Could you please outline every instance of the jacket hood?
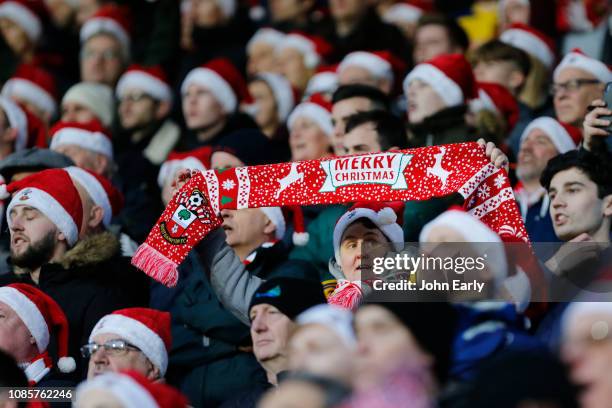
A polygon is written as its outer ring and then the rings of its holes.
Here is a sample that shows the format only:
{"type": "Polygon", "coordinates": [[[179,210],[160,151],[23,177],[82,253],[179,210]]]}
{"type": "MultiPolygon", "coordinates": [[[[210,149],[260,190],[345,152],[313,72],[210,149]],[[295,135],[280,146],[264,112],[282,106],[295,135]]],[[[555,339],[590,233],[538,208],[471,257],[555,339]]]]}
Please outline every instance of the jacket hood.
{"type": "Polygon", "coordinates": [[[347,278],[345,276],[341,269],[340,265],[336,262],[335,257],[331,257],[328,263],[328,269],[331,275],[338,280],[347,278]]]}
{"type": "Polygon", "coordinates": [[[79,241],[75,246],[65,253],[65,254],[57,263],[67,269],[86,266],[105,262],[118,254],[120,250],[120,244],[118,239],[110,232],[102,232],[88,237],[79,241]]]}

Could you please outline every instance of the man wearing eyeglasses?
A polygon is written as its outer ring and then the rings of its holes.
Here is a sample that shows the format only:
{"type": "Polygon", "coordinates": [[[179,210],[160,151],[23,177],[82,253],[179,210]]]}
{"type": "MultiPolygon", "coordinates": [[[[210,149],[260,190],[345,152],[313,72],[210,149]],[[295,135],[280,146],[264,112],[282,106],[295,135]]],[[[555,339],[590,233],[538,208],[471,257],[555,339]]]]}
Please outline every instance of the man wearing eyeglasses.
{"type": "Polygon", "coordinates": [[[169,313],[147,308],[129,308],[116,311],[100,319],[92,331],[88,343],[81,348],[82,356],[89,359],[87,377],[89,379],[106,372],[118,372],[124,370],[135,370],[152,381],[159,381],[165,375],[168,363],[168,352],[171,347],[170,317],[169,313]]]}
{"type": "Polygon", "coordinates": [[[556,116],[559,121],[581,128],[585,117],[588,112],[588,107],[591,101],[602,98],[604,88],[606,83],[612,81],[612,73],[604,63],[585,55],[579,50],[574,50],[565,56],[554,72],[553,81],[551,88],[556,116]]]}

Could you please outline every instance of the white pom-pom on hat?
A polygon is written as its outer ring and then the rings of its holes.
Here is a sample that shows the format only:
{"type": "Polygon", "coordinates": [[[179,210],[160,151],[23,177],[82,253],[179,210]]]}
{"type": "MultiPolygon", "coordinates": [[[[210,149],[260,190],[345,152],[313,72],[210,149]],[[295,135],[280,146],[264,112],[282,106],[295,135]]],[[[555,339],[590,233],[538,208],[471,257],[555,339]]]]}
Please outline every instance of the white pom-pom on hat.
{"type": "Polygon", "coordinates": [[[57,361],[57,366],[62,373],[69,373],[75,371],[76,367],[76,363],[73,357],[62,357],[57,361]]]}
{"type": "Polygon", "coordinates": [[[397,220],[397,216],[393,209],[389,207],[386,207],[378,211],[378,218],[379,224],[383,225],[387,225],[395,223],[397,220]]]}

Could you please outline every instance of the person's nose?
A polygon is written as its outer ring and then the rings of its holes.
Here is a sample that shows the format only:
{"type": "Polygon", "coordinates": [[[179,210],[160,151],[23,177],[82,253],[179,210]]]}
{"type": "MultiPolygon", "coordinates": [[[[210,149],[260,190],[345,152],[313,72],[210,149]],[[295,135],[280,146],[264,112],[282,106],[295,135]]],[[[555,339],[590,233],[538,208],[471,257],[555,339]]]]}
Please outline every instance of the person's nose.
{"type": "Polygon", "coordinates": [[[265,322],[265,318],[262,316],[257,316],[251,321],[252,330],[256,332],[256,333],[260,333],[265,331],[267,330],[267,326],[265,322]]]}

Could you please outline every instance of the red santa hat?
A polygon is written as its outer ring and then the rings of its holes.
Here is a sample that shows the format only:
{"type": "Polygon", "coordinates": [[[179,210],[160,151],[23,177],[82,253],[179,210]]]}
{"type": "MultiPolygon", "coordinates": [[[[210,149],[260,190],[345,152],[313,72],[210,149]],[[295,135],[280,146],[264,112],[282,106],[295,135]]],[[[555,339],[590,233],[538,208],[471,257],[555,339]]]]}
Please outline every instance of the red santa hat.
{"type": "Polygon", "coordinates": [[[576,31],[581,32],[594,30],[608,14],[609,6],[609,0],[585,0],[581,1],[571,0],[560,0],[555,3],[556,15],[556,25],[559,32],[576,31]]]}
{"type": "Polygon", "coordinates": [[[482,82],[477,84],[478,90],[478,97],[469,102],[471,112],[478,112],[482,110],[489,110],[499,115],[505,119],[508,126],[507,133],[511,132],[518,120],[519,114],[519,108],[515,97],[503,86],[496,83],[484,83],[482,82]]]}
{"type": "Polygon", "coordinates": [[[528,135],[535,129],[540,129],[550,140],[560,154],[576,149],[582,137],[580,130],[572,126],[562,123],[551,117],[541,117],[530,122],[521,135],[520,140],[521,144],[528,135]]]}
{"type": "MultiPolygon", "coordinates": [[[[565,311],[562,318],[561,325],[563,334],[567,335],[568,331],[572,326],[590,316],[597,315],[602,316],[612,316],[612,303],[607,295],[602,296],[600,301],[597,301],[597,297],[594,296],[593,301],[578,300],[571,302],[565,311]]],[[[597,330],[594,324],[591,330],[591,334],[596,337],[606,337],[609,329],[608,325],[602,325],[601,330],[597,330]]]]}
{"type": "Polygon", "coordinates": [[[612,72],[608,66],[602,62],[596,59],[588,57],[579,49],[574,49],[566,55],[555,69],[552,77],[556,80],[562,71],[567,68],[574,68],[582,70],[594,76],[598,80],[604,83],[611,82],[612,80],[612,72]]]}
{"type": "Polygon", "coordinates": [[[305,117],[315,122],[324,133],[330,137],[333,133],[333,128],[331,116],[331,103],[326,100],[319,94],[313,94],[307,101],[303,102],[296,107],[289,116],[287,123],[289,129],[291,129],[298,118],[305,117]]]}
{"type": "Polygon", "coordinates": [[[75,394],[75,401],[77,405],[88,399],[87,393],[92,390],[100,391],[112,394],[120,403],[123,408],[185,408],[189,406],[188,401],[184,395],[174,388],[162,382],[152,382],[138,372],[132,371],[123,371],[121,372],[108,372],[81,383],[77,388],[75,394]]]}
{"type": "Polygon", "coordinates": [[[498,37],[503,42],[520,49],[531,55],[543,63],[546,68],[551,68],[555,60],[555,48],[554,41],[541,32],[527,25],[519,23],[514,23],[498,37]]]}
{"type": "Polygon", "coordinates": [[[162,188],[169,178],[174,176],[178,170],[185,169],[201,170],[202,171],[207,170],[210,166],[210,160],[212,153],[212,148],[209,146],[205,146],[200,148],[185,152],[173,152],[169,154],[167,160],[162,165],[158,174],[158,185],[162,188]]]}
{"type": "Polygon", "coordinates": [[[49,73],[38,67],[27,64],[23,64],[18,67],[13,76],[4,85],[2,89],[2,95],[9,97],[21,99],[30,103],[47,113],[51,116],[55,115],[57,108],[57,97],[55,81],[49,73]]]}
{"type": "MultiPolygon", "coordinates": [[[[44,359],[52,333],[57,341],[57,354],[59,358],[57,365],[60,371],[66,373],[74,371],[76,367],[75,359],[68,356],[68,347],[69,327],[65,314],[57,303],[46,294],[32,285],[17,283],[0,288],[0,301],[9,306],[23,322],[34,339],[40,355],[34,358],[31,363],[44,359]]],[[[27,378],[31,381],[37,382],[48,372],[50,367],[47,365],[47,369],[38,371],[38,378],[27,378]]]]}
{"type": "Polygon", "coordinates": [[[393,57],[389,52],[385,51],[368,52],[364,51],[356,51],[345,56],[338,66],[337,71],[340,75],[342,71],[351,66],[357,66],[364,69],[377,79],[383,79],[393,81],[394,77],[393,68],[391,62],[390,62],[393,57]]]}
{"type": "Polygon", "coordinates": [[[23,109],[14,102],[4,96],[0,96],[0,108],[6,116],[8,121],[9,127],[17,130],[17,135],[14,144],[14,151],[19,151],[28,147],[28,123],[26,114],[23,109]]]}
{"type": "Polygon", "coordinates": [[[387,238],[397,251],[403,250],[404,235],[402,227],[403,221],[404,204],[400,202],[361,202],[355,204],[344,213],[338,220],[335,226],[333,234],[333,245],[336,263],[340,264],[340,248],[342,237],[347,228],[356,221],[364,218],[369,220],[374,223],[387,238]]]}
{"type": "Polygon", "coordinates": [[[285,36],[284,33],[275,29],[267,27],[265,27],[257,30],[248,42],[247,45],[247,51],[250,52],[253,46],[258,43],[264,43],[269,45],[275,48],[281,44],[285,36]]]}
{"type": "Polygon", "coordinates": [[[169,85],[166,75],[160,66],[154,66],[148,67],[136,64],[132,64],[120,78],[116,87],[116,95],[120,100],[131,89],[135,89],[144,92],[149,95],[155,100],[172,102],[172,91],[169,85]]]}
{"type": "Polygon", "coordinates": [[[94,327],[89,337],[89,342],[93,342],[94,337],[100,334],[112,334],[117,335],[140,349],[145,356],[160,370],[161,376],[165,375],[168,363],[168,352],[171,348],[172,340],[170,326],[170,313],[148,308],[127,308],[115,311],[101,318],[94,327]]]}
{"type": "Polygon", "coordinates": [[[45,4],[38,0],[5,0],[0,5],[0,18],[6,18],[22,28],[30,40],[35,43],[40,39],[43,29],[41,15],[45,14],[46,9],[45,4]]]}
{"type": "Polygon", "coordinates": [[[100,122],[94,119],[86,123],[66,122],[59,122],[52,127],[50,131],[51,139],[50,149],[54,150],[63,145],[75,145],[93,152],[101,154],[112,160],[113,156],[113,148],[111,138],[107,131],[100,122]]]}
{"type": "Polygon", "coordinates": [[[480,220],[469,214],[460,207],[455,206],[444,212],[424,226],[421,231],[419,237],[419,242],[424,243],[429,242],[429,237],[433,229],[439,227],[447,227],[457,232],[463,236],[465,240],[464,242],[478,243],[482,244],[486,243],[495,245],[487,245],[480,248],[487,253],[489,260],[494,260],[495,266],[493,269],[494,279],[497,286],[501,285],[507,277],[508,271],[507,258],[501,237],[480,220]]]}
{"type": "Polygon", "coordinates": [[[417,65],[406,77],[403,84],[404,91],[407,91],[409,84],[414,80],[419,80],[424,82],[431,86],[444,101],[448,107],[460,105],[477,96],[476,84],[471,65],[462,54],[447,54],[438,56],[428,61],[417,65]]]}
{"type": "MultiPolygon", "coordinates": [[[[25,205],[35,208],[50,219],[64,235],[69,246],[73,246],[77,242],[83,218],[82,204],[80,197],[69,176],[63,169],[47,169],[11,183],[0,191],[0,198],[8,198],[9,194],[15,193],[7,208],[7,214],[17,205],[25,205]]],[[[9,228],[12,224],[11,217],[7,217],[9,228]]]]}
{"type": "Polygon", "coordinates": [[[323,60],[331,53],[332,49],[331,45],[323,38],[318,36],[297,32],[293,32],[286,35],[281,43],[278,47],[278,51],[281,51],[285,49],[295,49],[303,56],[306,67],[313,69],[320,65],[323,60]]]}
{"type": "Polygon", "coordinates": [[[285,122],[293,109],[297,98],[297,91],[293,88],[288,80],[282,75],[274,73],[260,73],[255,78],[263,81],[268,85],[271,90],[277,106],[278,117],[281,122],[285,122]]]}
{"type": "Polygon", "coordinates": [[[181,93],[185,95],[189,86],[195,84],[208,89],[222,106],[226,113],[231,113],[236,110],[240,102],[250,102],[251,100],[244,78],[229,60],[224,58],[216,58],[205,64],[190,71],[184,80],[181,86],[181,93]]]}
{"type": "Polygon", "coordinates": [[[416,23],[424,13],[426,11],[421,5],[413,4],[413,2],[407,1],[396,3],[389,7],[382,16],[383,21],[390,23],[416,23]]]}
{"type": "Polygon", "coordinates": [[[118,214],[124,206],[124,198],[120,191],[114,187],[108,179],[92,172],[75,166],[70,166],[65,169],[73,180],[80,184],[91,198],[95,205],[99,206],[104,210],[103,223],[104,227],[109,227],[111,222],[112,217],[118,214]]]}
{"type": "Polygon", "coordinates": [[[282,240],[287,230],[287,221],[291,214],[294,228],[294,232],[292,238],[294,245],[303,246],[307,244],[309,239],[309,234],[305,230],[303,217],[303,213],[300,206],[288,206],[283,209],[280,207],[261,207],[259,208],[276,227],[275,234],[275,240],[282,240]]]}
{"type": "Polygon", "coordinates": [[[339,84],[338,85],[337,65],[330,65],[326,66],[322,66],[318,68],[316,73],[312,76],[308,82],[304,95],[305,97],[309,97],[315,94],[320,93],[324,94],[327,93],[331,94],[338,88],[339,84]]]}
{"type": "Polygon", "coordinates": [[[99,9],[95,14],[85,21],[80,30],[80,42],[84,43],[94,36],[102,33],[109,34],[116,38],[120,45],[125,59],[130,55],[130,42],[131,22],[129,16],[128,9],[123,7],[112,4],[106,4],[99,9]]]}

